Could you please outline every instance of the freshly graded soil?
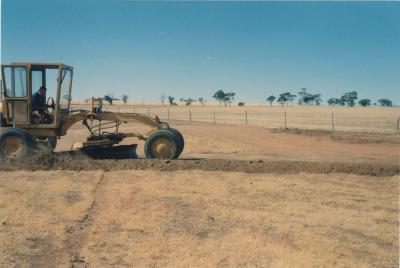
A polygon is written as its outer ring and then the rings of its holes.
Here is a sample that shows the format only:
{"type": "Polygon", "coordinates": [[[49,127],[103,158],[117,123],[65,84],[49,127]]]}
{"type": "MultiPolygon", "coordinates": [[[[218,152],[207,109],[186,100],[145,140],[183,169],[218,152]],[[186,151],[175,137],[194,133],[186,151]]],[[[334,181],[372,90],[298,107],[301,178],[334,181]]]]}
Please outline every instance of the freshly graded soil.
{"type": "Polygon", "coordinates": [[[316,162],[308,161],[274,161],[257,159],[253,160],[217,159],[200,159],[190,158],[174,160],[125,159],[95,159],[81,153],[67,152],[47,155],[42,154],[38,154],[24,160],[2,160],[0,163],[0,171],[11,171],[26,170],[30,171],[43,170],[70,170],[74,171],[97,170],[109,171],[122,170],[158,170],[162,171],[193,170],[257,173],[297,173],[301,172],[316,173],[340,173],[364,175],[377,176],[391,176],[399,173],[399,166],[391,164],[375,163],[316,162]]]}

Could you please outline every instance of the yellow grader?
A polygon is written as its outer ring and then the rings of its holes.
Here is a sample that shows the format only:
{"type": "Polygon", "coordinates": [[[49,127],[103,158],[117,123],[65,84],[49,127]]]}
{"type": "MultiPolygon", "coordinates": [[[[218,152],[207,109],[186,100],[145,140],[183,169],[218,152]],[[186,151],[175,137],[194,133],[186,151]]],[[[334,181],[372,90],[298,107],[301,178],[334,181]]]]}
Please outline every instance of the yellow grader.
{"type": "Polygon", "coordinates": [[[134,137],[145,141],[144,150],[146,158],[155,159],[177,159],[184,148],[184,140],[181,133],[156,117],[152,117],[137,113],[119,113],[103,111],[103,104],[102,99],[91,98],[89,108],[85,110],[71,110],[71,99],[73,68],[67,65],[55,63],[13,63],[8,65],[1,65],[2,87],[0,105],[0,158],[11,159],[21,159],[27,157],[35,151],[44,149],[48,152],[52,152],[55,148],[59,138],[66,135],[71,126],[80,121],[88,130],[89,134],[85,142],[73,144],[74,149],[95,151],[104,147],[109,153],[121,146],[115,146],[127,137],[134,137]],[[147,133],[134,132],[124,133],[120,131],[120,126],[127,123],[140,123],[148,126],[152,129],[147,133]],[[45,91],[41,95],[44,109],[37,109],[38,97],[34,94],[41,88],[45,91]]]}

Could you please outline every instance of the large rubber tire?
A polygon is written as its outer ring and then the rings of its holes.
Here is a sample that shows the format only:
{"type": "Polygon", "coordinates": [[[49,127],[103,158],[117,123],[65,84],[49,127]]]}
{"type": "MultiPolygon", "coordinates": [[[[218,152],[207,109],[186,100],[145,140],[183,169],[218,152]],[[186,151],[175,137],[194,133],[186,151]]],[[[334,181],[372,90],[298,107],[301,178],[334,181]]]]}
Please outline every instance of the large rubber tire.
{"type": "Polygon", "coordinates": [[[185,145],[183,136],[177,129],[171,128],[167,128],[169,129],[165,129],[171,132],[175,135],[177,136],[179,143],[179,155],[181,154],[184,148],[184,144],[185,145]]]}
{"type": "Polygon", "coordinates": [[[144,147],[146,158],[153,159],[163,159],[168,160],[175,159],[180,155],[179,148],[180,148],[179,141],[177,136],[171,132],[167,130],[158,130],[149,136],[146,141],[144,147]]]}
{"type": "Polygon", "coordinates": [[[14,128],[16,129],[8,129],[0,134],[0,158],[13,159],[22,159],[27,157],[32,154],[33,140],[31,135],[24,131],[20,129],[14,128]]]}

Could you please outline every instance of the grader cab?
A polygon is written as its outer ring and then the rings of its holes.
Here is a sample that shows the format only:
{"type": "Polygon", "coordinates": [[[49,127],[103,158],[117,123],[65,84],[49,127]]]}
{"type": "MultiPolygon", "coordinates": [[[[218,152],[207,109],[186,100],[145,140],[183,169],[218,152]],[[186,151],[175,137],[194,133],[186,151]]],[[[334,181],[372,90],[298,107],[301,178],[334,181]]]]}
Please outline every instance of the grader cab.
{"type": "Polygon", "coordinates": [[[89,134],[85,142],[75,143],[72,148],[77,149],[95,151],[102,148],[109,152],[113,151],[122,140],[129,137],[134,137],[145,141],[144,152],[146,157],[152,159],[177,159],[184,148],[184,140],[181,133],[156,117],[152,117],[137,113],[116,113],[103,111],[103,104],[101,99],[92,98],[90,102],[90,108],[83,110],[71,110],[71,96],[73,72],[73,67],[64,64],[42,63],[13,63],[8,65],[1,65],[1,77],[0,124],[0,158],[13,159],[21,159],[27,157],[35,151],[44,149],[48,152],[52,152],[55,148],[59,138],[66,135],[71,126],[80,121],[87,129],[89,134]],[[129,123],[140,123],[148,126],[152,129],[146,133],[134,132],[120,132],[120,126],[129,123]]]}

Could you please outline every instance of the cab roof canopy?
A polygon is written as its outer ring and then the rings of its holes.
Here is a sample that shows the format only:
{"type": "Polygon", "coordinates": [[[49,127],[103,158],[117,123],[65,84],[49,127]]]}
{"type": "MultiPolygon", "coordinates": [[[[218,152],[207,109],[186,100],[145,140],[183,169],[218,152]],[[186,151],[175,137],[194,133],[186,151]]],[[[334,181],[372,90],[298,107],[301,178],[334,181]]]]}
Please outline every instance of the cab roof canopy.
{"type": "Polygon", "coordinates": [[[69,69],[72,70],[73,68],[74,67],[61,63],[48,63],[30,62],[13,62],[8,65],[22,66],[20,65],[29,65],[34,67],[51,68],[55,68],[55,69],[60,67],[65,69],[69,69]]]}

